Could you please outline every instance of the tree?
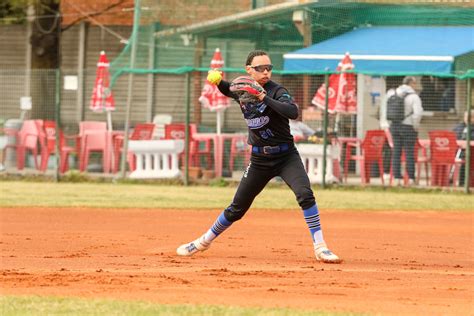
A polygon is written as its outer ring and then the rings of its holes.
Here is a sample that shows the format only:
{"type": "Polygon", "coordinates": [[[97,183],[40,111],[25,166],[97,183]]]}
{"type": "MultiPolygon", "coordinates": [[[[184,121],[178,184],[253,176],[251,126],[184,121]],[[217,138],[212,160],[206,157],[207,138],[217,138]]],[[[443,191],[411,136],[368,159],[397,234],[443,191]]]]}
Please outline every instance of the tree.
{"type": "Polygon", "coordinates": [[[26,18],[26,13],[25,8],[27,5],[27,0],[5,0],[0,3],[0,24],[10,24],[23,23],[26,18]]]}
{"type": "Polygon", "coordinates": [[[61,17],[59,11],[59,0],[38,0],[35,6],[35,15],[30,42],[32,45],[32,69],[54,69],[59,68],[60,64],[59,55],[59,49],[61,29],[61,17]]]}
{"type": "Polygon", "coordinates": [[[0,17],[3,24],[24,24],[28,21],[31,22],[31,32],[29,40],[31,44],[31,77],[25,80],[29,80],[30,94],[32,98],[33,107],[31,115],[32,118],[54,119],[54,110],[56,86],[55,74],[54,69],[59,68],[60,64],[59,50],[61,29],[60,0],[3,0],[0,6],[0,17]]]}
{"type": "Polygon", "coordinates": [[[60,68],[60,45],[61,33],[76,24],[91,17],[99,15],[124,3],[125,0],[115,0],[108,3],[105,0],[103,9],[88,15],[82,15],[67,26],[62,26],[60,10],[60,0],[2,0],[0,4],[0,23],[7,24],[20,24],[25,23],[28,19],[28,10],[30,9],[32,15],[30,20],[32,24],[30,39],[32,52],[31,57],[31,62],[32,74],[30,83],[31,91],[31,95],[33,103],[32,118],[53,119],[55,113],[54,109],[56,88],[56,75],[55,70],[60,68]]]}
{"type": "Polygon", "coordinates": [[[36,75],[32,76],[31,85],[31,94],[33,102],[32,118],[54,119],[55,115],[55,110],[56,78],[55,69],[60,68],[60,47],[61,21],[59,0],[37,0],[32,3],[35,12],[32,27],[32,31],[30,39],[32,52],[31,57],[31,67],[36,75]]]}

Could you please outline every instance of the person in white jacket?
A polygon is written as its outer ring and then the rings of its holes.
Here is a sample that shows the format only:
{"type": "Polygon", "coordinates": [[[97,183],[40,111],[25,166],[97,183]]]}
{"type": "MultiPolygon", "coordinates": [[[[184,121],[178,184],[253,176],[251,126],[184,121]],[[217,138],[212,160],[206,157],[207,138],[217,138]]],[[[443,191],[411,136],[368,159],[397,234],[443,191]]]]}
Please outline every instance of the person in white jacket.
{"type": "Polygon", "coordinates": [[[290,119],[289,122],[290,128],[290,132],[293,136],[295,140],[295,141],[306,140],[310,135],[311,137],[314,133],[315,135],[315,130],[314,130],[306,124],[301,121],[297,120],[290,119]]]}
{"type": "Polygon", "coordinates": [[[422,101],[415,90],[417,83],[416,78],[412,76],[408,76],[403,79],[403,84],[396,89],[392,89],[387,92],[387,100],[395,93],[399,96],[404,98],[404,107],[405,119],[401,122],[390,122],[390,132],[392,136],[393,143],[392,162],[393,174],[399,186],[402,178],[401,169],[401,160],[402,150],[405,154],[406,160],[406,167],[409,178],[410,184],[415,184],[415,145],[417,140],[418,132],[423,112],[422,101]]]}

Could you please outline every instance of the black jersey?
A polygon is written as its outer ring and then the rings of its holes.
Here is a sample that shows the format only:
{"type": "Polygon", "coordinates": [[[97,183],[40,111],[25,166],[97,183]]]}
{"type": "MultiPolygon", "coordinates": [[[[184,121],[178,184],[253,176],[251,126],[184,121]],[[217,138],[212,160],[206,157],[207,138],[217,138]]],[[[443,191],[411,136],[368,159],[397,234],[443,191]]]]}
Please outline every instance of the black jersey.
{"type": "Polygon", "coordinates": [[[270,80],[263,87],[267,93],[263,100],[256,103],[241,103],[236,95],[229,90],[230,84],[222,80],[218,87],[223,94],[234,99],[239,104],[249,131],[248,143],[253,146],[273,146],[285,143],[293,143],[293,137],[290,132],[289,119],[296,119],[298,115],[298,107],[286,89],[280,85],[270,80]]]}

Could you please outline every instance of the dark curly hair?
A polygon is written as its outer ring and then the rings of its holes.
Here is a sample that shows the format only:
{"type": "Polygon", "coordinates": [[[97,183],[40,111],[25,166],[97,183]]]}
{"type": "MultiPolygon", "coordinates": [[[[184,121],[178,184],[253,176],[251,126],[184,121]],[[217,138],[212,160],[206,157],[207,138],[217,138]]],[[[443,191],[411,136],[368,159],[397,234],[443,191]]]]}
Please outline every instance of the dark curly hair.
{"type": "Polygon", "coordinates": [[[268,55],[265,51],[261,50],[255,50],[249,53],[246,61],[246,65],[251,65],[252,61],[253,61],[254,57],[259,56],[268,56],[268,55]]]}

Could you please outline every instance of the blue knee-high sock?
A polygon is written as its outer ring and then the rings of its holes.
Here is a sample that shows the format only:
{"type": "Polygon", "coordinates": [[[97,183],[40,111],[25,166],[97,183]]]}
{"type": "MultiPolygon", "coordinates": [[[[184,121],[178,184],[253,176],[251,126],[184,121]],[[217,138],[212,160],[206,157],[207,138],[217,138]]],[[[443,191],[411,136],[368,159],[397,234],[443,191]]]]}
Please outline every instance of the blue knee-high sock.
{"type": "Polygon", "coordinates": [[[230,222],[225,218],[224,213],[225,212],[222,212],[214,223],[212,227],[208,230],[204,236],[204,243],[205,241],[208,245],[209,244],[218,236],[233,224],[230,222]]]}
{"type": "Polygon", "coordinates": [[[319,213],[316,203],[315,205],[307,209],[303,210],[304,217],[310,231],[312,239],[315,244],[323,243],[324,241],[321,228],[320,221],[319,213]]]}

